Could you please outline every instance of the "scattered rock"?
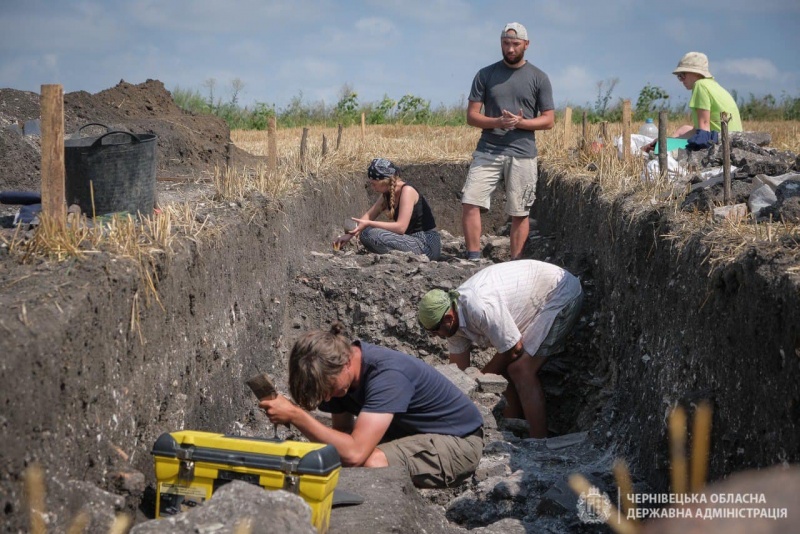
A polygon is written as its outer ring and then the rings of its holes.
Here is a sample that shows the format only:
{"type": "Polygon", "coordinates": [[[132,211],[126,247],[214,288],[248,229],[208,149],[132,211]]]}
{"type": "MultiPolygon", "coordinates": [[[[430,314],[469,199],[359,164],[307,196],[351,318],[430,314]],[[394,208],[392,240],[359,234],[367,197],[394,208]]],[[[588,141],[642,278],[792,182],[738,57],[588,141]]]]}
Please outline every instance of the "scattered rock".
{"type": "Polygon", "coordinates": [[[300,497],[283,490],[267,491],[256,485],[240,481],[233,481],[217,490],[209,501],[189,511],[138,524],[131,529],[130,534],[183,533],[187,534],[202,533],[234,534],[249,521],[250,533],[255,534],[265,534],[277,532],[289,534],[316,534],[317,532],[311,522],[311,507],[300,497]]]}
{"type": "Polygon", "coordinates": [[[480,391],[488,393],[502,394],[505,390],[508,384],[508,382],[503,376],[490,373],[485,374],[479,374],[476,378],[480,391]]]}

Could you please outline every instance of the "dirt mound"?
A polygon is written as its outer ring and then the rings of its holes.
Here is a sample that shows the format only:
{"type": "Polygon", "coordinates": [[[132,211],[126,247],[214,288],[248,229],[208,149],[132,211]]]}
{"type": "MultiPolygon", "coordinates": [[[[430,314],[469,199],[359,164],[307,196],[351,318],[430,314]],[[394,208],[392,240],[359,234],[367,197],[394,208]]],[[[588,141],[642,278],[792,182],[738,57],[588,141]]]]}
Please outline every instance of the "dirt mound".
{"type": "MultiPolygon", "coordinates": [[[[115,87],[93,94],[81,90],[64,95],[64,116],[66,136],[76,135],[81,127],[91,123],[103,124],[111,129],[140,133],[155,134],[158,138],[157,148],[158,178],[188,177],[197,178],[227,164],[255,166],[258,159],[230,145],[230,130],[223,120],[215,116],[191,114],[179,108],[161,81],[148,80],[140,84],[132,84],[121,80],[115,87]]],[[[40,101],[37,93],[0,88],[0,190],[39,190],[41,149],[39,135],[22,135],[19,124],[40,118],[40,101]]],[[[105,130],[98,127],[83,128],[82,135],[99,135],[105,130]]]]}

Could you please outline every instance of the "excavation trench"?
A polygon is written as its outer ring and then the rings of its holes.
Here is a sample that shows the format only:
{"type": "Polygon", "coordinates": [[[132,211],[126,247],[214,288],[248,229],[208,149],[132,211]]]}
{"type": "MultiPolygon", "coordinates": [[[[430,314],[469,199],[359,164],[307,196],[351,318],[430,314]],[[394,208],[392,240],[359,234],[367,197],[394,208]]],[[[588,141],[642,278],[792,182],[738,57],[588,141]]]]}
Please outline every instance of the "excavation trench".
{"type": "MultiPolygon", "coordinates": [[[[344,219],[369,205],[360,176],[346,183],[311,183],[302,196],[277,203],[255,195],[241,205],[207,205],[205,211],[223,231],[213,243],[193,243],[158,264],[158,302],[147,302],[147,290],[129,263],[98,255],[67,265],[7,266],[4,302],[0,398],[3,408],[0,429],[0,493],[4,530],[11,533],[26,523],[21,481],[24,468],[36,460],[47,469],[53,524],[64,525],[81,504],[68,497],[90,486],[125,496],[125,503],[96,500],[104,505],[135,512],[139,523],[146,521],[154,477],[150,448],[160,433],[186,428],[225,432],[267,433],[272,431],[242,382],[257,370],[271,372],[285,391],[286,355],[298,333],[341,319],[353,335],[414,354],[434,365],[444,364],[445,346],[421,333],[415,317],[417,299],[430,287],[454,287],[482,265],[506,259],[502,237],[487,239],[484,263],[477,266],[459,261],[429,262],[403,255],[369,256],[351,250],[335,253],[328,246],[344,219]],[[120,490],[122,474],[144,473],[142,486],[120,490]]],[[[469,487],[406,498],[420,509],[406,531],[442,532],[514,519],[531,528],[579,531],[574,512],[558,506],[569,501],[556,497],[568,472],[582,472],[611,491],[610,462],[619,455],[628,459],[638,489],[667,490],[668,460],[665,413],[678,402],[690,409],[700,399],[711,399],[715,405],[710,476],[713,480],[745,468],[799,461],[800,291],[779,261],[753,249],[721,266],[707,262],[708,247],[697,238],[678,246],[664,237],[672,232],[669,216],[656,210],[634,217],[624,201],[610,202],[576,180],[543,172],[532,216],[537,222],[525,255],[562,265],[581,278],[586,294],[582,315],[566,352],[547,364],[543,376],[552,434],[573,436],[574,443],[558,449],[519,439],[491,414],[497,398],[476,396],[493,431],[479,479],[469,487]]],[[[430,199],[440,227],[454,236],[444,251],[455,255],[460,231],[458,193],[467,168],[462,165],[411,165],[405,175],[430,199]]],[[[483,227],[494,236],[502,234],[505,223],[498,197],[483,227]]],[[[331,531],[377,532],[376,525],[353,526],[346,511],[331,531]]],[[[397,524],[388,516],[386,530],[397,524]]]]}

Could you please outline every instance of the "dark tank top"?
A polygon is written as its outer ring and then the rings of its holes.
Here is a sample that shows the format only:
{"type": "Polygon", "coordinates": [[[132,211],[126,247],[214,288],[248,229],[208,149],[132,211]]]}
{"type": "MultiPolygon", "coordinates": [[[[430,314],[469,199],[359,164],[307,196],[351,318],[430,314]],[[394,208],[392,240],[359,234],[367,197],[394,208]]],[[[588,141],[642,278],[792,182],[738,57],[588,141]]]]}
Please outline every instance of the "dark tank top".
{"type": "MultiPolygon", "coordinates": [[[[422,231],[426,231],[433,230],[436,226],[435,220],[427,200],[417,188],[408,184],[404,184],[400,190],[406,187],[410,187],[419,193],[419,200],[414,204],[408,226],[404,234],[413,234],[422,231]]],[[[394,219],[396,222],[400,211],[395,209],[394,219]]],[[[385,193],[385,200],[387,207],[389,204],[389,196],[385,193]]]]}

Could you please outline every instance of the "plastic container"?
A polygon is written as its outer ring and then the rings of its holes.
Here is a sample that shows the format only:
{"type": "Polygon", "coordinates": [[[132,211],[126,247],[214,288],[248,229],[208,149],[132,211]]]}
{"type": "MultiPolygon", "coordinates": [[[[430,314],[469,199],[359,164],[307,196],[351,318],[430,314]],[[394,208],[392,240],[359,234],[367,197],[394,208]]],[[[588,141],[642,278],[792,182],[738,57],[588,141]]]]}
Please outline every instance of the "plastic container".
{"type": "MultiPolygon", "coordinates": [[[[121,131],[108,131],[99,137],[75,137],[65,140],[65,190],[67,204],[78,204],[84,214],[91,216],[119,212],[148,215],[153,213],[155,201],[156,171],[156,136],[152,134],[137,134],[121,131]]],[[[78,133],[88,126],[97,125],[109,129],[104,125],[91,123],[79,128],[78,133]]]]}
{"type": "Polygon", "coordinates": [[[160,435],[151,450],[154,457],[156,481],[156,519],[186,511],[203,503],[221,486],[233,480],[240,480],[260,486],[267,490],[283,489],[300,496],[309,504],[312,514],[311,520],[319,534],[324,534],[328,531],[334,491],[338,482],[341,466],[339,454],[332,445],[263,438],[233,436],[199,431],[184,430],[160,435]]]}
{"type": "Polygon", "coordinates": [[[645,122],[639,129],[639,134],[649,137],[654,139],[658,137],[658,127],[654,123],[653,118],[647,118],[645,122]]]}

